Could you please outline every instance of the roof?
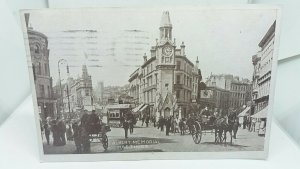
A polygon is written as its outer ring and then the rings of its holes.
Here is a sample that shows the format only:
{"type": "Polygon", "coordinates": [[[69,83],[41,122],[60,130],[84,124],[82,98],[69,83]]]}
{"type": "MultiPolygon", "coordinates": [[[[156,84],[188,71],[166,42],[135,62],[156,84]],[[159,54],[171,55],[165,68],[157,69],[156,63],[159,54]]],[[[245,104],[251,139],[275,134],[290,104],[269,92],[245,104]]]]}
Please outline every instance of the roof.
{"type": "Polygon", "coordinates": [[[156,57],[152,57],[144,63],[141,67],[143,68],[153,61],[156,60],[156,57]]]}
{"type": "Polygon", "coordinates": [[[170,20],[169,11],[164,11],[161,19],[160,27],[172,27],[172,25],[170,20]]]}
{"type": "Polygon", "coordinates": [[[263,47],[264,46],[267,41],[268,43],[268,40],[275,31],[276,21],[276,19],[268,30],[264,37],[263,38],[258,45],[259,47],[263,47]]]}
{"type": "Polygon", "coordinates": [[[194,66],[194,65],[187,57],[183,56],[176,55],[175,58],[180,58],[184,60],[192,66],[194,66]]]}
{"type": "Polygon", "coordinates": [[[131,105],[129,104],[117,104],[113,105],[107,105],[106,108],[109,109],[126,109],[131,108],[131,105]]]}

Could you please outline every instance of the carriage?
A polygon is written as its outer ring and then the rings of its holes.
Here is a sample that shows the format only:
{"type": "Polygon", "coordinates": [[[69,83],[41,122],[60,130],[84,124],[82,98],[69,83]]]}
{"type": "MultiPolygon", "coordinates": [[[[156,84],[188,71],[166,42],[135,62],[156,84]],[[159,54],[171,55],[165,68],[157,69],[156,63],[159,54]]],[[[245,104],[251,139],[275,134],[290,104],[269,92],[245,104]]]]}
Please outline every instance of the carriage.
{"type": "Polygon", "coordinates": [[[108,139],[107,132],[109,132],[111,131],[110,126],[109,126],[104,123],[103,124],[99,124],[91,125],[88,127],[90,128],[88,132],[89,134],[89,139],[90,143],[101,143],[105,151],[108,149],[108,139]]]}
{"type": "Polygon", "coordinates": [[[215,143],[221,143],[224,141],[225,137],[223,131],[220,132],[217,128],[216,125],[216,118],[213,116],[209,116],[203,115],[193,120],[193,121],[190,125],[190,130],[193,140],[195,144],[199,144],[201,142],[202,136],[206,134],[210,134],[215,136],[215,143]]]}

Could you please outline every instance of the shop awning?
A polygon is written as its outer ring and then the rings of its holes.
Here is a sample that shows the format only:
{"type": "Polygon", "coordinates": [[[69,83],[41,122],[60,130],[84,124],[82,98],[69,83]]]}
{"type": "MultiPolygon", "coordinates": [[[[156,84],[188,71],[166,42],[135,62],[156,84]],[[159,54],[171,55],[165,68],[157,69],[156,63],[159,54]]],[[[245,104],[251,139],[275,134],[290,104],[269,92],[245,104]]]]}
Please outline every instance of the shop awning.
{"type": "Polygon", "coordinates": [[[239,117],[243,117],[249,114],[250,113],[248,113],[251,107],[247,107],[237,116],[239,117]]]}
{"type": "Polygon", "coordinates": [[[145,110],[148,106],[146,103],[140,110],[141,112],[145,110]]]}
{"type": "Polygon", "coordinates": [[[140,104],[140,105],[136,107],[133,109],[132,110],[133,113],[135,113],[139,111],[145,104],[140,104]]]}
{"type": "Polygon", "coordinates": [[[253,118],[267,118],[268,110],[268,106],[266,107],[257,113],[251,116],[253,118]]]}

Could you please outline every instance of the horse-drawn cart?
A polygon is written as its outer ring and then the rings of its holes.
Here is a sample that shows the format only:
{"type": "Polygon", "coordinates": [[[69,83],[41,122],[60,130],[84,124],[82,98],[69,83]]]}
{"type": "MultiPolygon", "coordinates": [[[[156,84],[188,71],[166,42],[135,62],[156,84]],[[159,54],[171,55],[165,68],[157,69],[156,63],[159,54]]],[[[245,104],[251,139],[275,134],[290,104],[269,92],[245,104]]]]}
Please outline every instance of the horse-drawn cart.
{"type": "Polygon", "coordinates": [[[199,144],[201,141],[203,134],[210,134],[215,136],[215,140],[214,141],[216,144],[225,142],[226,144],[226,135],[228,131],[230,134],[231,141],[230,141],[232,144],[232,123],[228,123],[228,120],[225,118],[219,118],[217,119],[213,116],[202,116],[199,118],[195,118],[197,119],[193,121],[190,126],[190,129],[193,140],[196,143],[194,144],[199,144]]]}
{"type": "Polygon", "coordinates": [[[107,132],[111,131],[110,126],[109,126],[105,124],[99,125],[101,124],[97,124],[97,125],[90,126],[89,137],[90,144],[91,143],[101,143],[105,151],[108,149],[108,141],[107,132]]]}

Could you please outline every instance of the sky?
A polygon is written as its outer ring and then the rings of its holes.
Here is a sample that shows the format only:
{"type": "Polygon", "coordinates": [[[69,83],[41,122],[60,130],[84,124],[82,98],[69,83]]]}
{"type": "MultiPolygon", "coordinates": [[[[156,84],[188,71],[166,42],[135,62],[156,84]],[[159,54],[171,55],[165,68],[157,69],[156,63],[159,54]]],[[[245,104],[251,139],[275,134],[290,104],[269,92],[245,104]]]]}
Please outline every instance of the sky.
{"type": "MultiPolygon", "coordinates": [[[[150,8],[104,8],[100,9],[92,8],[73,9],[65,10],[61,9],[51,10],[35,10],[30,12],[29,25],[35,30],[43,33],[48,37],[50,54],[50,72],[55,83],[58,79],[58,72],[57,63],[59,59],[65,59],[70,67],[70,76],[75,77],[81,75],[81,66],[86,63],[94,85],[99,81],[104,81],[105,86],[112,85],[122,86],[128,83],[129,75],[143,63],[143,56],[145,52],[149,58],[151,46],[155,45],[156,38],[159,38],[159,27],[161,18],[163,11],[169,11],[173,29],[173,38],[176,38],[176,43],[178,48],[183,40],[186,46],[186,55],[188,59],[194,63],[199,56],[199,67],[204,78],[208,77],[211,73],[216,74],[231,74],[245,78],[251,79],[253,68],[251,59],[259,50],[258,44],[266,33],[269,28],[276,19],[276,10],[268,9],[239,9],[183,7],[169,8],[170,9],[150,8]]],[[[67,78],[66,69],[66,63],[60,64],[62,80],[67,78]]]]}

